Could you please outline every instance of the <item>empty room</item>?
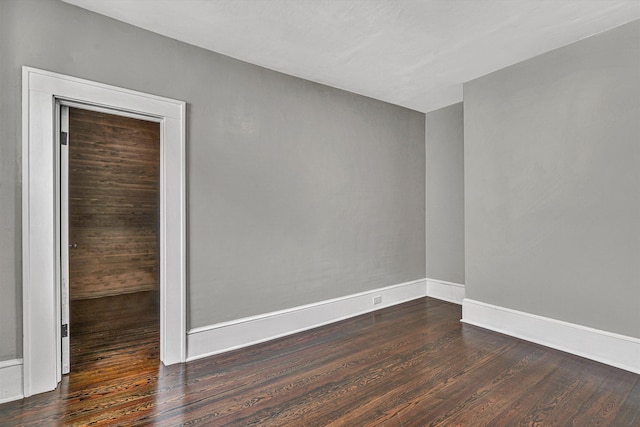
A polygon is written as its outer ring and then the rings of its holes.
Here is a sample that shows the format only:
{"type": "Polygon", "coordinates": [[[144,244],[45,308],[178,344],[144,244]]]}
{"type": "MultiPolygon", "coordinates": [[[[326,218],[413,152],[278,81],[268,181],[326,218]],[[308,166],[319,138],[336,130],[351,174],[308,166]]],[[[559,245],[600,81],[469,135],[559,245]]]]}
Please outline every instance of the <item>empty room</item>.
{"type": "Polygon", "coordinates": [[[0,0],[0,426],[194,426],[640,426],[640,0],[0,0]]]}

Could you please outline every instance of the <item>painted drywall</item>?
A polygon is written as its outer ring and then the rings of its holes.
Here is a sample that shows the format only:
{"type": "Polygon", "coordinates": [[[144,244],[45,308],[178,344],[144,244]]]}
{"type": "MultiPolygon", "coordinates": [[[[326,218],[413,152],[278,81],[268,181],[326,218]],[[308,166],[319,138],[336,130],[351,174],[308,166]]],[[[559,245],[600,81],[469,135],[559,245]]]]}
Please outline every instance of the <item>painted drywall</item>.
{"type": "Polygon", "coordinates": [[[464,284],[465,280],[464,241],[464,124],[463,103],[458,103],[426,114],[426,176],[427,206],[426,210],[427,254],[426,269],[428,278],[464,284]]]}
{"type": "Polygon", "coordinates": [[[640,338],[640,74],[640,21],[636,21],[464,84],[466,296],[474,300],[633,337],[640,338]]]}
{"type": "Polygon", "coordinates": [[[424,162],[424,114],[271,71],[195,47],[54,0],[0,1],[0,83],[2,104],[0,137],[2,142],[0,242],[2,273],[0,308],[0,360],[19,356],[21,327],[20,191],[21,114],[20,67],[26,65],[188,102],[187,152],[188,162],[188,288],[189,326],[193,328],[419,279],[425,277],[424,162]]]}
{"type": "Polygon", "coordinates": [[[21,239],[21,180],[20,175],[21,149],[20,132],[21,114],[19,92],[19,71],[11,68],[9,56],[13,54],[14,46],[5,35],[8,23],[7,9],[9,5],[0,0],[0,203],[0,361],[13,359],[21,353],[22,342],[21,331],[21,254],[22,250],[21,239]]]}

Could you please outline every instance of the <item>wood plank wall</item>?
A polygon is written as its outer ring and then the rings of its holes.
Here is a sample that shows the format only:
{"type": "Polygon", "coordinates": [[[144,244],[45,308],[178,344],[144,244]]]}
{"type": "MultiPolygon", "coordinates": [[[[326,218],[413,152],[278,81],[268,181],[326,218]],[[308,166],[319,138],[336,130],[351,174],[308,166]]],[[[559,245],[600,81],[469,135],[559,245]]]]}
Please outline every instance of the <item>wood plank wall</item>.
{"type": "Polygon", "coordinates": [[[72,300],[100,297],[140,291],[157,290],[159,285],[159,185],[160,131],[158,123],[74,108],[70,108],[69,117],[69,243],[77,243],[77,248],[70,248],[70,295],[72,300]]]}

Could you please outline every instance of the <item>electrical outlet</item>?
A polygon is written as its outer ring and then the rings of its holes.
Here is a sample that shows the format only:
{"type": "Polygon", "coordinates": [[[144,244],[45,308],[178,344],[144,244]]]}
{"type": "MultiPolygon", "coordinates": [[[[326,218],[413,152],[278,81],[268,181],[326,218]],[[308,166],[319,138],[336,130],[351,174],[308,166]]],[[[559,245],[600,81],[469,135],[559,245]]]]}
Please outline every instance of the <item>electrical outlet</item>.
{"type": "Polygon", "coordinates": [[[373,299],[373,303],[374,305],[381,304],[382,302],[382,297],[380,296],[375,296],[373,299]]]}

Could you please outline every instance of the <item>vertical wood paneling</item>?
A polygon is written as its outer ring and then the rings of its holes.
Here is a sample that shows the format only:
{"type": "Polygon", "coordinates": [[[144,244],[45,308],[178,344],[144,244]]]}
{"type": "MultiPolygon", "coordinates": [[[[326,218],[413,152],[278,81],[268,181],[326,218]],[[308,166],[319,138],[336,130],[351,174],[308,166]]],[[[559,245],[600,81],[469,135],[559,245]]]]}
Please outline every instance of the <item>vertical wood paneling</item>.
{"type": "Polygon", "coordinates": [[[69,120],[69,244],[77,243],[77,248],[70,248],[70,293],[72,299],[94,298],[125,293],[159,289],[159,182],[160,132],[158,123],[74,108],[70,108],[69,120]]]}

